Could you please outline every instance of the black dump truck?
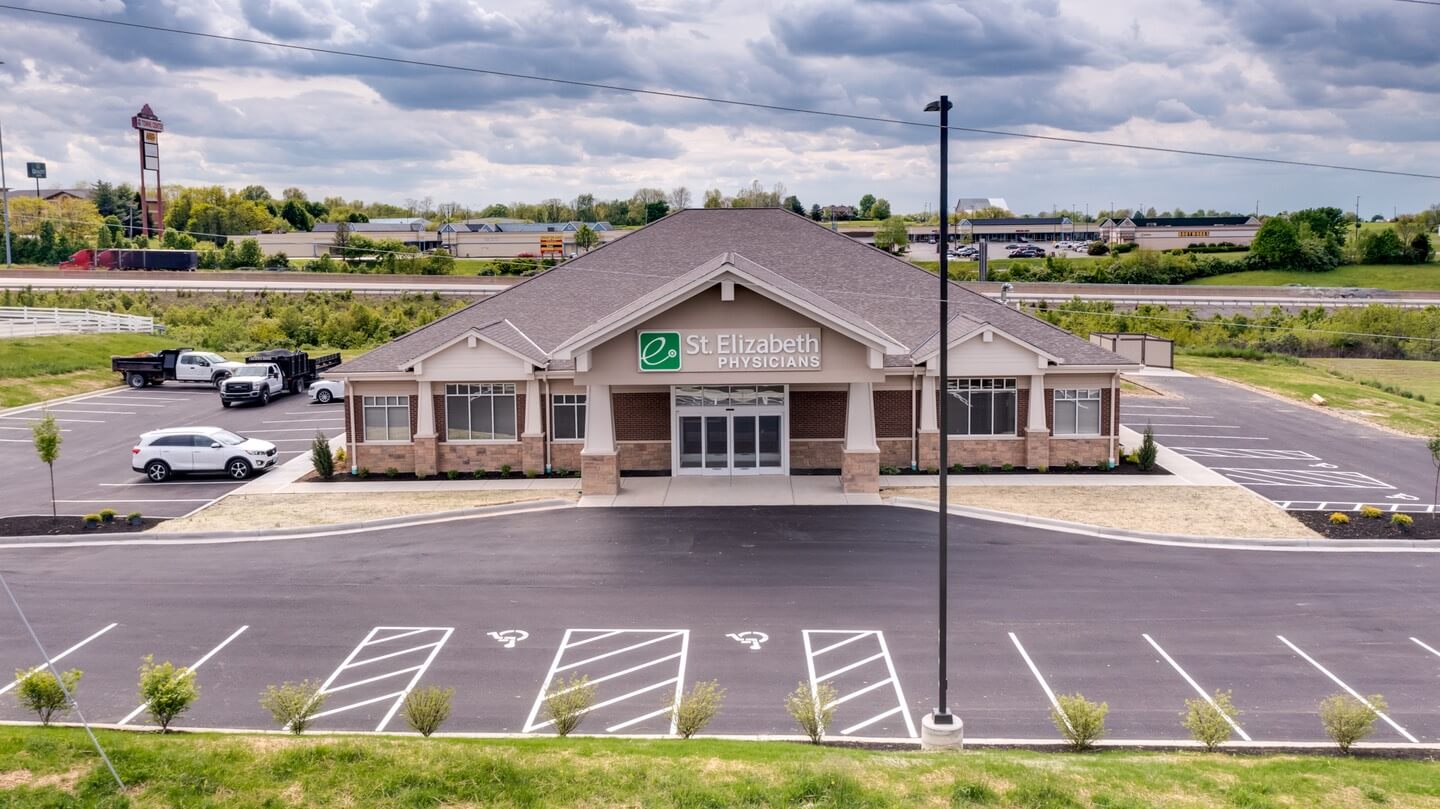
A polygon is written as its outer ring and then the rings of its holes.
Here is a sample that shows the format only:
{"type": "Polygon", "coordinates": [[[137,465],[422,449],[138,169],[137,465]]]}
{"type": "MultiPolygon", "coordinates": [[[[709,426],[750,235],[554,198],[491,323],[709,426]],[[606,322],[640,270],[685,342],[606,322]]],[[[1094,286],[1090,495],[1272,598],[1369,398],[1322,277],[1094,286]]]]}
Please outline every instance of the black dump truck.
{"type": "Polygon", "coordinates": [[[203,383],[217,386],[245,364],[232,362],[213,352],[199,351],[189,348],[165,349],[157,353],[131,356],[112,356],[112,370],[119,373],[126,384],[137,389],[152,385],[159,385],[169,381],[203,383]]]}
{"type": "Polygon", "coordinates": [[[310,384],[316,380],[322,372],[340,364],[341,359],[338,353],[312,358],[305,352],[277,349],[259,352],[246,358],[246,364],[219,385],[220,399],[224,408],[239,403],[267,404],[272,397],[288,392],[299,394],[305,392],[310,384]]]}

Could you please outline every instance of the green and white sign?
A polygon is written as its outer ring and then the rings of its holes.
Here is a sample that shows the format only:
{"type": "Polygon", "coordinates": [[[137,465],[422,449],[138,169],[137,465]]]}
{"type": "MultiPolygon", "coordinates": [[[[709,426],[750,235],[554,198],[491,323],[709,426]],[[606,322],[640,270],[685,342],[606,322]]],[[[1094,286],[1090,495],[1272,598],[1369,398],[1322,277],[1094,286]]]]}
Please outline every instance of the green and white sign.
{"type": "Polygon", "coordinates": [[[681,336],[679,331],[641,331],[638,336],[638,348],[639,370],[643,372],[671,372],[680,371],[682,366],[681,351],[681,336]]]}

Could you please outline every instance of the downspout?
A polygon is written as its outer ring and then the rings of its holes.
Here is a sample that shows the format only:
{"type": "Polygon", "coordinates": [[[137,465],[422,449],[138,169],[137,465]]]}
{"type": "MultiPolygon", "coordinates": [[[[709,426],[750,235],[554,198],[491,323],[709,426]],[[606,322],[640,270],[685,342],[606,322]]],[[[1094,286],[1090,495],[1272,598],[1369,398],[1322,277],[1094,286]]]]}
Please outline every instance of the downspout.
{"type": "Polygon", "coordinates": [[[918,424],[917,399],[915,385],[916,376],[912,364],[912,374],[910,380],[910,395],[912,430],[911,441],[911,471],[918,471],[918,424]]]}
{"type": "Polygon", "coordinates": [[[1111,416],[1110,423],[1106,426],[1110,427],[1109,456],[1111,468],[1115,468],[1118,464],[1116,445],[1118,438],[1119,412],[1118,391],[1119,373],[1115,371],[1112,375],[1111,390],[1111,416]]]}
{"type": "Polygon", "coordinates": [[[552,471],[551,460],[551,444],[553,427],[545,417],[552,397],[550,391],[548,375],[543,377],[544,389],[542,407],[542,423],[546,428],[543,439],[543,473],[547,475],[552,471]]]}

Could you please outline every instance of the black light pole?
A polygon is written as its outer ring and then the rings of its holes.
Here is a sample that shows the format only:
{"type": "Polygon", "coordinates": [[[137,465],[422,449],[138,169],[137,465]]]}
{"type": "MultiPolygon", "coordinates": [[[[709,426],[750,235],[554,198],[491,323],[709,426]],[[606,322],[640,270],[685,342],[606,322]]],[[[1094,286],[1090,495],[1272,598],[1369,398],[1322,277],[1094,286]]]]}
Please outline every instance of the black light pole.
{"type": "Polygon", "coordinates": [[[930,720],[937,726],[949,726],[955,724],[955,717],[949,712],[947,695],[948,617],[948,428],[945,404],[948,382],[948,210],[948,112],[953,106],[943,94],[938,100],[927,105],[925,112],[940,112],[940,148],[939,171],[940,198],[939,315],[939,384],[941,402],[938,411],[939,444],[938,601],[938,704],[930,720]]]}

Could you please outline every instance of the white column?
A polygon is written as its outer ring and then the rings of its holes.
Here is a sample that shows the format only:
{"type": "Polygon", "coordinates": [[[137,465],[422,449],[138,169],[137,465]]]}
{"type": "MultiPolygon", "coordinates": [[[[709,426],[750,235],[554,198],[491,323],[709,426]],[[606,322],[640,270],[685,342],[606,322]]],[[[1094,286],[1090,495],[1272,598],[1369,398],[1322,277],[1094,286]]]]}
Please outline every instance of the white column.
{"type": "Polygon", "coordinates": [[[874,415],[873,396],[870,383],[863,382],[849,384],[844,450],[878,452],[874,415]]]}
{"type": "Polygon", "coordinates": [[[922,378],[920,419],[919,430],[924,431],[938,431],[937,406],[937,387],[938,377],[925,374],[922,378]]]}
{"type": "Polygon", "coordinates": [[[1039,375],[1030,375],[1029,410],[1026,428],[1029,432],[1047,431],[1044,375],[1039,375]]]}
{"type": "Polygon", "coordinates": [[[585,444],[582,454],[589,455],[601,455],[614,454],[616,450],[611,397],[608,385],[588,385],[587,389],[586,412],[586,431],[585,444]]]}
{"type": "Polygon", "coordinates": [[[522,436],[537,437],[543,435],[542,424],[542,398],[540,392],[540,384],[538,378],[532,377],[526,381],[525,392],[526,399],[525,416],[525,430],[522,436]]]}
{"type": "Polygon", "coordinates": [[[417,431],[415,437],[436,437],[436,430],[434,407],[434,401],[430,381],[419,381],[418,387],[417,431]]]}

